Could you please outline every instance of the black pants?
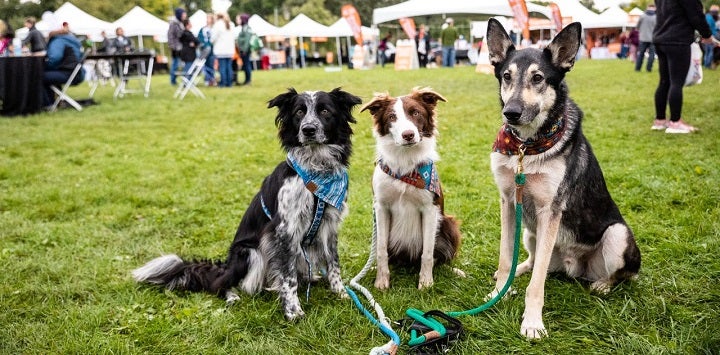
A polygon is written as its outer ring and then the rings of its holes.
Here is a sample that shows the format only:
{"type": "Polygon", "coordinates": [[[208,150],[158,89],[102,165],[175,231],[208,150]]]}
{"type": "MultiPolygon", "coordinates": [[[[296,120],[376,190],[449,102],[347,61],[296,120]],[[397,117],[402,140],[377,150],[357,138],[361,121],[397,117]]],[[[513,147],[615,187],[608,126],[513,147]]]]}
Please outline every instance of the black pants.
{"type": "Polygon", "coordinates": [[[666,106],[669,105],[671,121],[678,121],[682,118],[683,89],[686,77],[690,66],[691,52],[690,45],[665,45],[656,43],[655,47],[658,57],[660,79],[654,97],[656,115],[656,119],[666,119],[666,106]]]}

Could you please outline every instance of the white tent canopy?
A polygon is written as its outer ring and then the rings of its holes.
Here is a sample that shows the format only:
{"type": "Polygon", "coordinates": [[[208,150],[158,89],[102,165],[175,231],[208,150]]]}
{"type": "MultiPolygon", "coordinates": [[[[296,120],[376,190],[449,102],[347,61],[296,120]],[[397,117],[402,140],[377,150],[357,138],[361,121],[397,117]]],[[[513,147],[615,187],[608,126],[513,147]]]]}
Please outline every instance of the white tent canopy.
{"type": "MultiPolygon", "coordinates": [[[[87,35],[92,41],[100,41],[102,38],[100,34],[104,30],[109,37],[114,37],[115,26],[109,22],[101,20],[87,13],[71,3],[65,1],[53,14],[58,23],[67,22],[72,32],[81,35],[87,35]]],[[[36,27],[46,34],[50,29],[42,20],[36,24],[36,27]]]]}
{"type": "Polygon", "coordinates": [[[122,27],[127,36],[153,36],[154,39],[159,42],[167,42],[167,33],[169,26],[168,22],[160,19],[151,14],[139,6],[135,6],[124,15],[112,24],[116,27],[122,27]]]}
{"type": "Polygon", "coordinates": [[[618,6],[611,6],[592,21],[584,25],[588,28],[616,28],[614,27],[622,28],[626,27],[631,26],[630,18],[628,14],[618,6]]]}
{"type": "MultiPolygon", "coordinates": [[[[402,3],[382,8],[377,8],[373,10],[373,24],[377,24],[394,20],[405,17],[411,17],[442,14],[482,14],[512,16],[512,11],[507,0],[444,0],[440,2],[433,0],[410,0],[402,3]]],[[[550,18],[550,11],[545,7],[531,3],[527,3],[528,12],[538,12],[550,18]]]]}
{"type": "Polygon", "coordinates": [[[328,27],[313,20],[303,14],[299,14],[284,26],[279,29],[278,35],[304,37],[327,37],[330,35],[330,31],[328,27]]]}
{"type": "Polygon", "coordinates": [[[280,34],[280,29],[266,21],[260,16],[254,13],[248,20],[248,25],[252,28],[253,32],[259,36],[276,35],[280,34]]]}

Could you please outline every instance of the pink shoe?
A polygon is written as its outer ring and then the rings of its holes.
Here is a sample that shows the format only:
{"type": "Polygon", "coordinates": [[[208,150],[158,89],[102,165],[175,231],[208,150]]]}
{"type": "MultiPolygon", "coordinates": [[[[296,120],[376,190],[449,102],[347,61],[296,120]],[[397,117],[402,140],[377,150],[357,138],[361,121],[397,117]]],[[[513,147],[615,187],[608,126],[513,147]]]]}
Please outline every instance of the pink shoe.
{"type": "Polygon", "coordinates": [[[668,120],[664,119],[655,119],[653,124],[651,128],[653,130],[666,130],[668,124],[668,120]]]}
{"type": "Polygon", "coordinates": [[[698,129],[686,123],[681,119],[675,122],[670,121],[665,131],[666,133],[675,134],[684,134],[691,133],[696,131],[698,129]]]}

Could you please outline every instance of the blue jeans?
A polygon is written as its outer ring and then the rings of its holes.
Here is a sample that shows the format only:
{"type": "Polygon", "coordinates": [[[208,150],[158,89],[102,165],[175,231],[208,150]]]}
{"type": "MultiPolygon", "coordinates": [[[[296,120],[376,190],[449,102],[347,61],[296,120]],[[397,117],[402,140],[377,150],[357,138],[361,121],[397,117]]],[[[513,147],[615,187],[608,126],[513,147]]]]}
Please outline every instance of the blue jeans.
{"type": "Polygon", "coordinates": [[[652,42],[640,42],[639,45],[635,63],[635,71],[640,71],[643,63],[645,51],[648,50],[648,58],[646,66],[646,71],[651,72],[655,57],[655,48],[652,42]]]}
{"type": "Polygon", "coordinates": [[[205,82],[214,82],[215,80],[215,71],[214,66],[215,56],[211,53],[206,59],[205,65],[203,70],[205,78],[205,82]]]}
{"type": "Polygon", "coordinates": [[[170,81],[171,85],[176,85],[176,72],[178,69],[180,65],[181,60],[180,57],[173,56],[171,60],[170,75],[170,81]]]}
{"type": "Polygon", "coordinates": [[[454,66],[456,59],[455,50],[454,46],[443,46],[442,49],[442,62],[443,66],[448,67],[454,67],[454,66]]]}
{"type": "Polygon", "coordinates": [[[231,63],[232,59],[230,58],[218,58],[220,77],[219,87],[231,87],[234,81],[233,78],[233,72],[231,63]]]}
{"type": "Polygon", "coordinates": [[[713,56],[714,44],[704,44],[704,51],[705,49],[704,56],[704,66],[707,68],[711,68],[713,60],[713,56]]]}

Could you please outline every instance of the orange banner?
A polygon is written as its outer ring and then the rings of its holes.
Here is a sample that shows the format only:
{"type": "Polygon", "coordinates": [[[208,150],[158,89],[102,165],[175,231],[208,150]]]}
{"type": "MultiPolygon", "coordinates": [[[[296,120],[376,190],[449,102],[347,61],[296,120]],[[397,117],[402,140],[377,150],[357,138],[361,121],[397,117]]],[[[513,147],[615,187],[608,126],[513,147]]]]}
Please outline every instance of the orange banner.
{"type": "Polygon", "coordinates": [[[525,0],[509,0],[509,4],[513,12],[515,20],[522,28],[523,38],[527,40],[531,39],[530,38],[529,27],[529,16],[525,0]]]}
{"type": "Polygon", "coordinates": [[[551,10],[552,16],[552,20],[555,25],[556,29],[557,32],[561,31],[563,27],[563,19],[561,15],[560,9],[558,5],[554,3],[550,3],[548,6],[551,10]]]}
{"type": "Polygon", "coordinates": [[[416,35],[416,29],[414,21],[412,18],[400,18],[398,20],[401,26],[408,37],[410,39],[415,39],[416,35]]]}
{"type": "Polygon", "coordinates": [[[342,6],[341,11],[342,17],[347,21],[351,28],[353,32],[355,40],[357,44],[362,45],[363,41],[361,22],[359,14],[354,6],[350,4],[345,4],[347,5],[342,6]]]}

